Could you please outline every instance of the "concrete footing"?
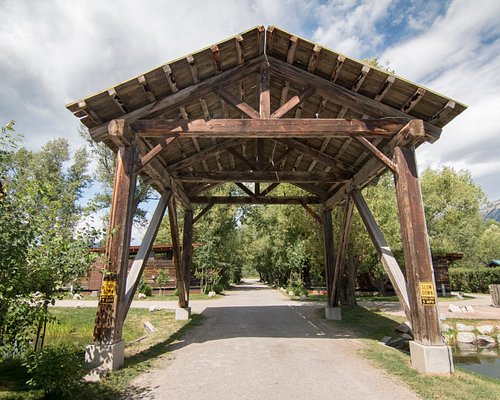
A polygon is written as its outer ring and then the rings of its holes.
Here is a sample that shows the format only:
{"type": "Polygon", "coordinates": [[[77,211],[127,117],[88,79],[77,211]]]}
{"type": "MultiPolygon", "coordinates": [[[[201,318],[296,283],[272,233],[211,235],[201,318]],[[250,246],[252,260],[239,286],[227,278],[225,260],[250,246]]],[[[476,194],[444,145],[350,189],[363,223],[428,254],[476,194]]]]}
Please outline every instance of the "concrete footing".
{"type": "Polygon", "coordinates": [[[325,318],[329,320],[341,320],[342,318],[341,308],[339,307],[325,307],[325,318]]]}
{"type": "Polygon", "coordinates": [[[412,366],[421,373],[430,374],[451,374],[454,370],[451,348],[447,345],[437,346],[427,346],[410,340],[410,353],[412,366]]]}
{"type": "Polygon", "coordinates": [[[191,307],[187,307],[185,308],[177,308],[176,310],[175,319],[178,320],[187,320],[190,318],[191,312],[191,307]]]}
{"type": "Polygon", "coordinates": [[[85,356],[85,362],[88,369],[98,368],[102,370],[116,370],[122,367],[124,363],[124,356],[125,340],[120,341],[112,344],[91,344],[86,347],[85,356]]]}

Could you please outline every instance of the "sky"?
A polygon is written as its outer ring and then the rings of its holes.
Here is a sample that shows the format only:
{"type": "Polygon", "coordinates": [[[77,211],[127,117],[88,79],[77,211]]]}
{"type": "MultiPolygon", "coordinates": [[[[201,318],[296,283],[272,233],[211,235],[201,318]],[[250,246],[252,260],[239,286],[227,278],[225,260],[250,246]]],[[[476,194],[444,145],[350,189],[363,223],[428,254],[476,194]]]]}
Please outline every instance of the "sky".
{"type": "Polygon", "coordinates": [[[85,144],[78,134],[79,120],[64,108],[65,104],[80,99],[165,63],[258,25],[274,25],[351,57],[359,59],[376,57],[401,76],[468,105],[468,109],[445,127],[440,140],[432,145],[423,145],[418,151],[419,168],[448,166],[469,171],[491,200],[500,199],[500,8],[500,0],[221,0],[199,1],[187,0],[66,0],[0,0],[0,125],[16,120],[16,130],[24,135],[24,146],[37,151],[50,139],[66,137],[74,149],[85,144]]]}

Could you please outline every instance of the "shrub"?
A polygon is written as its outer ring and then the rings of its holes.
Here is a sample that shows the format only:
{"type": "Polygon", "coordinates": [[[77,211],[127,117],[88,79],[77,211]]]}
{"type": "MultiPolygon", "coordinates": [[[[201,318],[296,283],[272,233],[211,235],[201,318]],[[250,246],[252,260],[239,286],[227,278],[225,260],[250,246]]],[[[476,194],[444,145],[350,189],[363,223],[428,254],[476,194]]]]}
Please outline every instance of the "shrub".
{"type": "Polygon", "coordinates": [[[500,268],[477,267],[479,268],[450,268],[449,270],[450,282],[452,290],[467,292],[472,292],[489,293],[489,284],[500,284],[500,268]]]}
{"type": "Polygon", "coordinates": [[[149,297],[152,295],[152,288],[144,279],[144,277],[142,277],[139,284],[138,291],[140,293],[142,293],[149,297]]]}
{"type": "Polygon", "coordinates": [[[46,398],[56,398],[58,399],[74,397],[72,392],[77,386],[84,372],[83,367],[83,358],[78,352],[77,347],[66,345],[60,345],[55,347],[45,347],[41,351],[31,354],[28,358],[26,365],[28,373],[31,377],[27,382],[28,385],[44,391],[46,398]]]}

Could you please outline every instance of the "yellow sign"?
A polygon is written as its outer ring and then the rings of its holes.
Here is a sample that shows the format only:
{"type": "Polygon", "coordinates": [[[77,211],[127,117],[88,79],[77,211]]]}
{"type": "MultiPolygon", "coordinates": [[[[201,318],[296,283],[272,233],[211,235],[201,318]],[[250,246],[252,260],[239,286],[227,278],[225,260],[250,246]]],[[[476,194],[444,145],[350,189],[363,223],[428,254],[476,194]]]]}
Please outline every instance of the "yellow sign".
{"type": "Polygon", "coordinates": [[[434,305],[436,304],[436,300],[435,287],[433,282],[420,282],[419,286],[420,288],[420,292],[421,304],[425,306],[426,305],[434,305]]]}
{"type": "Polygon", "coordinates": [[[117,285],[115,280],[103,280],[101,290],[100,299],[100,303],[103,304],[113,304],[116,293],[116,287],[117,285]]]}

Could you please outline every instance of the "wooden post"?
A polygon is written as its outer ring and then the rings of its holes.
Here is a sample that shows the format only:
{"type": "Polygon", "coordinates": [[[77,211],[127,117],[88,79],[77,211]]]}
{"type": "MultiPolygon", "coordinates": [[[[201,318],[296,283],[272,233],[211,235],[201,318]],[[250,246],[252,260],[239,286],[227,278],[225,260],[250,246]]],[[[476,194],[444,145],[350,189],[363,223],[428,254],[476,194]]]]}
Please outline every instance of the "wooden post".
{"type": "Polygon", "coordinates": [[[116,157],[116,167],[110,216],[109,233],[106,248],[107,271],[102,284],[108,289],[109,296],[105,297],[106,293],[102,290],[96,316],[94,334],[94,342],[98,344],[113,344],[122,340],[122,332],[125,304],[125,294],[132,223],[132,206],[136,181],[134,170],[137,158],[136,148],[132,145],[119,147],[116,157]]]}
{"type": "Polygon", "coordinates": [[[174,197],[171,197],[168,208],[168,213],[170,225],[171,233],[173,255],[173,259],[176,273],[176,287],[178,294],[179,307],[183,308],[187,307],[185,290],[184,275],[181,265],[181,259],[182,255],[180,250],[179,233],[177,216],[176,209],[176,203],[174,197]]]}
{"type": "Polygon", "coordinates": [[[189,296],[190,280],[192,260],[192,253],[193,249],[192,247],[193,225],[193,210],[184,210],[184,226],[183,233],[182,256],[182,265],[183,281],[185,285],[185,307],[189,307],[189,296]]]}
{"type": "Polygon", "coordinates": [[[351,198],[348,198],[345,205],[343,227],[338,245],[338,248],[335,263],[334,274],[331,295],[329,299],[329,305],[332,307],[339,307],[339,290],[342,277],[344,270],[347,247],[349,240],[349,236],[353,211],[354,204],[351,198]]]}
{"type": "Polygon", "coordinates": [[[162,194],[147,229],[139,249],[128,274],[127,279],[125,302],[126,306],[124,312],[124,318],[126,317],[135,293],[139,284],[141,277],[148,260],[151,249],[162,220],[172,192],[170,191],[162,194]]]}
{"type": "Polygon", "coordinates": [[[436,291],[424,210],[420,185],[417,170],[414,145],[395,147],[394,156],[399,173],[395,175],[396,181],[396,190],[398,207],[409,292],[409,298],[412,328],[416,342],[428,346],[436,346],[443,345],[438,315],[436,291]]]}
{"type": "Polygon", "coordinates": [[[322,226],[323,226],[324,253],[325,271],[325,278],[327,289],[327,301],[329,307],[333,307],[330,301],[332,293],[333,280],[334,274],[334,267],[335,261],[333,248],[334,248],[333,236],[332,219],[331,211],[324,208],[322,218],[323,222],[322,226]]]}

